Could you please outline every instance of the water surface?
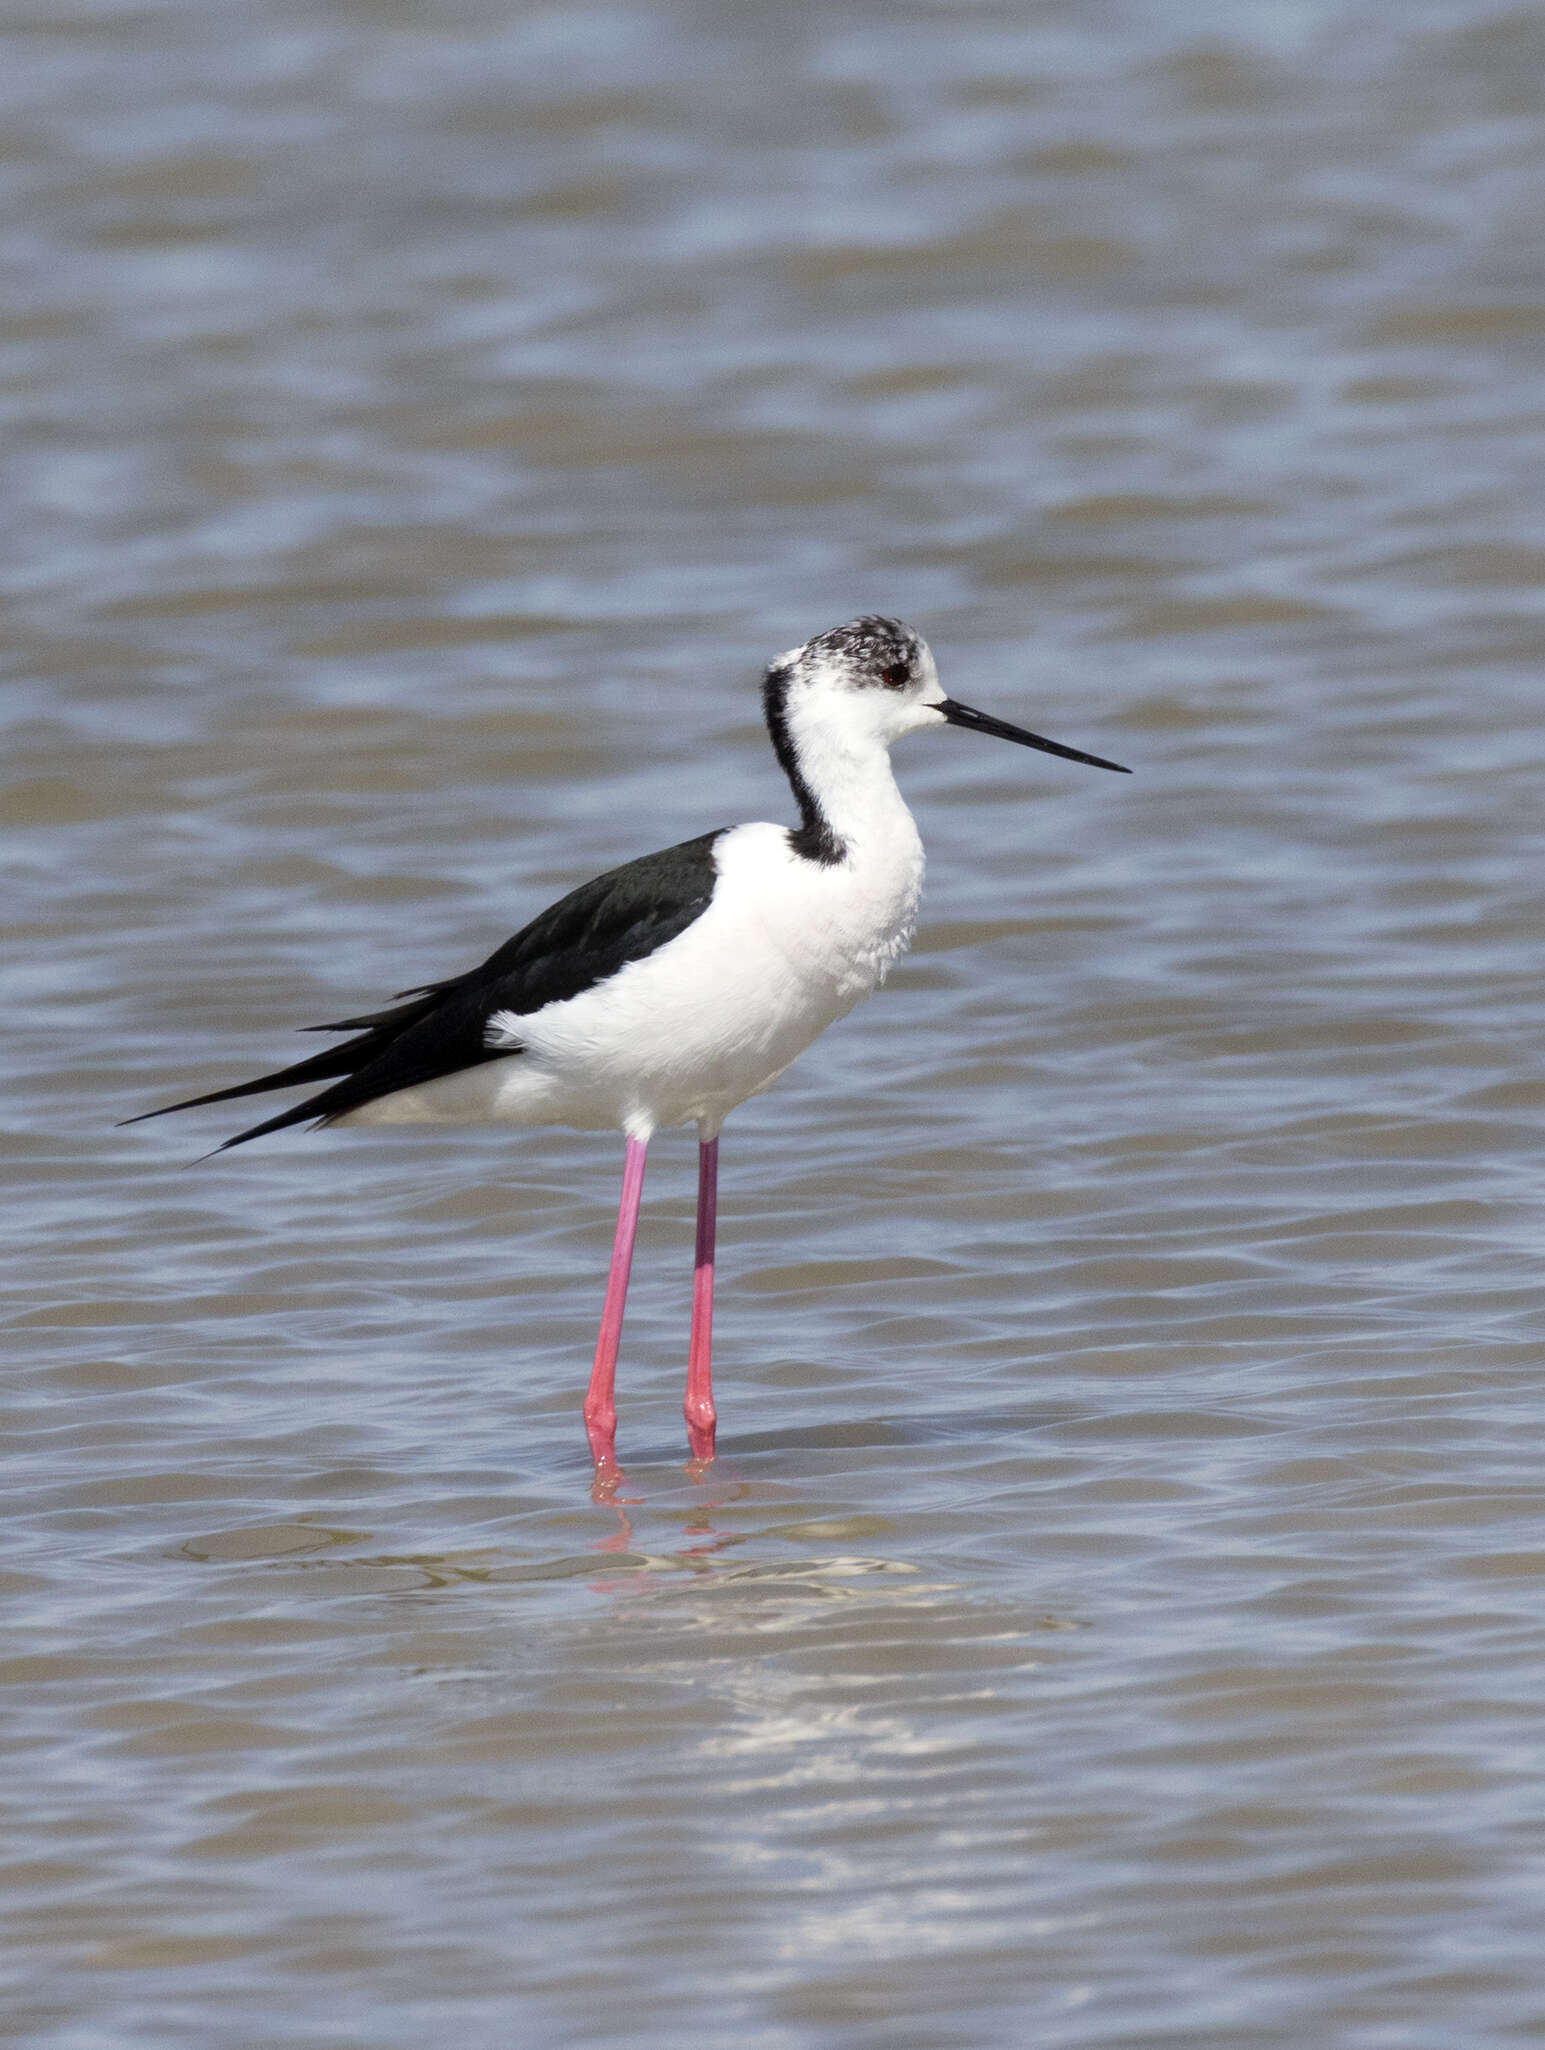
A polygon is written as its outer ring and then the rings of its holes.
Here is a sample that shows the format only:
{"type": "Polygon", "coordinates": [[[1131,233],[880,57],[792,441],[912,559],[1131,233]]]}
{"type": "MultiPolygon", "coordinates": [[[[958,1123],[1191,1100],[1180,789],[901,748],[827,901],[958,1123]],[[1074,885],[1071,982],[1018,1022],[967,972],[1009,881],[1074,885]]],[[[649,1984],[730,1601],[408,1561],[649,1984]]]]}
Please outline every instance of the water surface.
{"type": "Polygon", "coordinates": [[[1539,1011],[1545,410],[1545,11],[1488,4],[901,4],[402,8],[386,0],[55,0],[10,11],[0,89],[6,987],[9,1820],[1,1863],[11,2040],[43,2050],[498,2050],[511,2043],[637,2050],[1478,2050],[1545,2037],[1540,1702],[1545,1693],[1539,1011]],[[472,963],[562,889],[645,848],[789,806],[756,720],[756,672],[773,651],[868,608],[914,620],[959,697],[1135,767],[1123,780],[947,733],[897,751],[931,854],[923,929],[891,984],[726,1130],[718,1335],[722,1459],[702,1486],[682,1470],[694,1154],[688,1134],[655,1143],[620,1382],[625,1499],[594,1504],[578,1410],[611,1238],[619,1148],[566,1133],[331,1132],[189,1165],[233,1126],[218,1113],[119,1132],[115,1119],[291,1057],[290,1031],[472,963]]]}

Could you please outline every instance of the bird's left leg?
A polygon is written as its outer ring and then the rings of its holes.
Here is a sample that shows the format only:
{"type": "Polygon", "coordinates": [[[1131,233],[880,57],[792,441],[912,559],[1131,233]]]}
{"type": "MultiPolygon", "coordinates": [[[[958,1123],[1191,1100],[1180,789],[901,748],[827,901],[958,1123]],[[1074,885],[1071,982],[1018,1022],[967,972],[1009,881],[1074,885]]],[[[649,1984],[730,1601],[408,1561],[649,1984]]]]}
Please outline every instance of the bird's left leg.
{"type": "Polygon", "coordinates": [[[615,1447],[615,1370],[640,1205],[648,1137],[627,1136],[621,1197],[605,1302],[591,1376],[584,1404],[584,1419],[599,1482],[610,1482],[617,1474],[615,1447]]]}
{"type": "Polygon", "coordinates": [[[700,1125],[699,1180],[691,1328],[684,1408],[692,1461],[704,1466],[715,1458],[716,1413],[711,1386],[711,1348],[715,1252],[718,1134],[706,1138],[700,1125]]]}

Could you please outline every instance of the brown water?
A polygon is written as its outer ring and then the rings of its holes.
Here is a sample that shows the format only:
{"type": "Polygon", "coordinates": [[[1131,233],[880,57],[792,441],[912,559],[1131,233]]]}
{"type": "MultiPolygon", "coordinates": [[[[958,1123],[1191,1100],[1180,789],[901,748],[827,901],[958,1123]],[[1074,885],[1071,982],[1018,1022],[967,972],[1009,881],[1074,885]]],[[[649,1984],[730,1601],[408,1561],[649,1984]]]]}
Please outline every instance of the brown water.
{"type": "Polygon", "coordinates": [[[505,2050],[505,2045],[667,2050],[1465,2050],[1545,2039],[1545,1296],[1540,1261],[1542,722],[1545,676],[1545,9],[1487,4],[817,4],[531,8],[482,0],[18,0],[0,66],[0,578],[5,600],[7,1539],[4,1927],[10,2041],[57,2050],[505,2050]],[[290,1030],[470,963],[563,888],[621,858],[731,820],[789,813],[754,713],[757,666],[778,648],[866,608],[913,619],[960,697],[1134,765],[1120,781],[949,733],[898,753],[932,857],[920,942],[891,985],[727,1128],[719,1337],[723,1459],[702,1487],[681,1470],[694,1152],[683,1134],[656,1144],[621,1377],[625,1505],[593,1505],[579,1411],[615,1208],[618,1146],[565,1134],[328,1133],[188,1166],[232,1126],[220,1113],[117,1132],[116,1118],[289,1057],[290,1030]]]}

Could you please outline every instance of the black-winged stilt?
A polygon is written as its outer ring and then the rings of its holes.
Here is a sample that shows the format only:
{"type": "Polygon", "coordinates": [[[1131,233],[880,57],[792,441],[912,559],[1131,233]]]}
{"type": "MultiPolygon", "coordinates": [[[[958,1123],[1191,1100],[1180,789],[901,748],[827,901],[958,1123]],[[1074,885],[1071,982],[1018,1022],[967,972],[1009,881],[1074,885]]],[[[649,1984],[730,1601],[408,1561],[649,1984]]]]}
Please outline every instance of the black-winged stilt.
{"type": "Polygon", "coordinates": [[[820,634],[770,664],[761,691],[770,740],[800,809],[796,828],[758,822],[725,828],[631,862],[575,889],[465,975],[404,991],[390,1008],[310,1029],[354,1034],[342,1044],[271,1074],[142,1114],[150,1117],[275,1089],[327,1083],[317,1094],[229,1138],[217,1152],[298,1123],[503,1122],[620,1130],[626,1139],[622,1191],[610,1272],[583,1419],[600,1481],[616,1477],[614,1377],[648,1144],[658,1127],[696,1123],[700,1152],[693,1302],[684,1409],[693,1460],[713,1459],[716,1421],[711,1365],[718,1134],[730,1109],[769,1086],[816,1037],[877,987],[911,938],[924,867],[922,843],[890,770],[890,744],[916,730],[952,724],[1121,774],[1121,765],[1045,739],[945,697],[929,647],[900,620],[868,615],[820,634]]]}

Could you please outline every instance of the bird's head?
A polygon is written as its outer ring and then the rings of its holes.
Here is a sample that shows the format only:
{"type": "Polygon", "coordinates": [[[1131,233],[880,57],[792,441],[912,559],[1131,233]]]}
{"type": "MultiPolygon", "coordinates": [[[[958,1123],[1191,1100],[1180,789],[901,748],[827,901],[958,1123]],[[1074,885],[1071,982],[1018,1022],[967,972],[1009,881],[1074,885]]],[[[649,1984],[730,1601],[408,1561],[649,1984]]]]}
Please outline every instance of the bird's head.
{"type": "Polygon", "coordinates": [[[823,632],[779,657],[769,666],[763,686],[764,706],[777,745],[781,733],[798,735],[798,743],[865,749],[877,743],[886,747],[909,732],[946,725],[963,727],[1092,766],[1129,774],[1121,765],[1044,738],[957,702],[943,693],[932,653],[920,635],[898,619],[869,614],[823,632]]]}

